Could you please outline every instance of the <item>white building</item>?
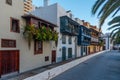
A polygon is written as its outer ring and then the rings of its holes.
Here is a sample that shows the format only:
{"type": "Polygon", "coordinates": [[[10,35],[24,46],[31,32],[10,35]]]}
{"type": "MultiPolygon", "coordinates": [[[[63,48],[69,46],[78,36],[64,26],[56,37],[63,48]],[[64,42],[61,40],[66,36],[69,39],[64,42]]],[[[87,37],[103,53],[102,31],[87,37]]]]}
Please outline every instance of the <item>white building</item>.
{"type": "Polygon", "coordinates": [[[111,40],[110,33],[107,33],[101,36],[103,37],[105,44],[104,45],[104,49],[106,50],[110,49],[109,50],[113,48],[113,42],[111,42],[111,40]]]}
{"type": "Polygon", "coordinates": [[[61,17],[65,16],[73,22],[75,22],[75,18],[74,20],[73,16],[70,11],[67,11],[63,8],[57,3],[50,5],[48,5],[48,0],[44,0],[44,6],[37,9],[30,14],[34,14],[36,16],[51,22],[52,23],[56,24],[58,27],[57,29],[56,27],[56,30],[59,34],[58,42],[57,51],[56,62],[59,62],[63,60],[67,60],[69,58],[73,58],[77,56],[76,52],[77,53],[76,47],[77,45],[77,38],[76,36],[72,36],[61,33],[60,29],[61,25],[60,22],[61,24],[60,19],[61,17]],[[70,39],[71,43],[69,45],[69,41],[70,39]]]}
{"type": "MultiPolygon", "coordinates": [[[[23,29],[26,24],[27,21],[21,17],[24,15],[24,4],[23,0],[0,0],[0,20],[1,18],[0,25],[0,78],[3,75],[15,72],[19,72],[20,73],[31,70],[37,68],[47,65],[51,64],[51,60],[52,56],[51,46],[54,46],[48,41],[44,42],[40,43],[41,42],[35,42],[34,39],[31,43],[31,47],[29,50],[28,44],[28,40],[27,42],[23,36],[23,29]],[[35,51],[40,49],[41,50],[40,54],[38,54],[40,53],[35,51]]],[[[45,23],[47,21],[41,20],[43,21],[40,21],[45,23]]],[[[47,24],[52,25],[51,23],[47,22],[47,24]]],[[[31,19],[34,21],[35,21],[35,19],[31,19]]]]}

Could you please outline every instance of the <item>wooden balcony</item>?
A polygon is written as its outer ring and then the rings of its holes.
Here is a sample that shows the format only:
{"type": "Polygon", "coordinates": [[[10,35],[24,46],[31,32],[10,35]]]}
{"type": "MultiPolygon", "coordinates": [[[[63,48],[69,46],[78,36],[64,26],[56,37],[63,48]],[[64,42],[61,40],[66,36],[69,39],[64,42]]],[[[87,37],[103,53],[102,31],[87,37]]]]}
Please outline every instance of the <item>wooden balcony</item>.
{"type": "Polygon", "coordinates": [[[79,27],[79,24],[77,22],[66,16],[62,16],[61,18],[60,16],[60,31],[62,34],[71,35],[75,36],[79,34],[79,29],[78,31],[79,27]]]}

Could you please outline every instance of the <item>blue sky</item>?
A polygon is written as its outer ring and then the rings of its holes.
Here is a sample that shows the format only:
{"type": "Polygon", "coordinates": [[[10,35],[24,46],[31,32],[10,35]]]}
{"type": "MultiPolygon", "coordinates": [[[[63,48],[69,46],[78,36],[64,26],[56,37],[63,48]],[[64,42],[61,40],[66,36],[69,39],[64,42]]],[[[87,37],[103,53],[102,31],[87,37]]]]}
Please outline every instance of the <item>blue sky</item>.
{"type": "MultiPolygon", "coordinates": [[[[91,9],[96,0],[49,0],[49,6],[51,4],[58,3],[64,8],[66,9],[64,10],[71,10],[74,16],[74,17],[78,17],[79,19],[84,20],[91,23],[93,25],[98,25],[99,21],[98,23],[98,20],[96,16],[92,16],[91,13],[91,9]]],[[[38,6],[43,6],[43,0],[33,0],[33,5],[40,7],[38,6]]],[[[108,26],[106,21],[102,28],[103,33],[110,32],[108,31],[107,30],[108,26]]]]}

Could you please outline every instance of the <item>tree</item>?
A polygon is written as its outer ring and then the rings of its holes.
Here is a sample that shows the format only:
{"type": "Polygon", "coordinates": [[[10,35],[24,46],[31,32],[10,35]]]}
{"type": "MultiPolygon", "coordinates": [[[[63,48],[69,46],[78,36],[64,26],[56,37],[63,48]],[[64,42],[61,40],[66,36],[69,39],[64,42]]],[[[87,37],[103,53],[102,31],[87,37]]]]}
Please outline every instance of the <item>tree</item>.
{"type": "Polygon", "coordinates": [[[112,30],[111,35],[113,41],[115,39],[115,41],[117,41],[118,42],[118,38],[120,38],[120,16],[117,16],[111,20],[112,20],[108,23],[111,26],[108,28],[108,30],[112,30]],[[117,40],[116,40],[117,39],[117,40]]]}
{"type": "Polygon", "coordinates": [[[120,35],[120,15],[116,16],[116,15],[118,12],[119,10],[120,12],[120,0],[97,0],[93,6],[92,9],[92,14],[95,15],[96,13],[99,18],[99,26],[101,30],[101,27],[107,18],[108,18],[111,14],[113,19],[107,24],[111,27],[108,28],[108,30],[112,30],[111,34],[110,34],[112,38],[112,42],[113,40],[116,41],[118,43],[120,40],[119,41],[120,35]],[[98,15],[97,13],[98,11],[98,15]]]}
{"type": "Polygon", "coordinates": [[[105,20],[108,18],[108,16],[112,15],[113,18],[118,13],[118,11],[120,11],[120,0],[97,0],[93,6],[92,8],[92,11],[91,11],[93,15],[97,14],[97,16],[99,17],[99,26],[100,26],[100,29],[104,22],[105,22],[105,20]],[[97,12],[98,12],[98,15],[97,12]],[[99,12],[98,11],[99,11],[99,12]]]}

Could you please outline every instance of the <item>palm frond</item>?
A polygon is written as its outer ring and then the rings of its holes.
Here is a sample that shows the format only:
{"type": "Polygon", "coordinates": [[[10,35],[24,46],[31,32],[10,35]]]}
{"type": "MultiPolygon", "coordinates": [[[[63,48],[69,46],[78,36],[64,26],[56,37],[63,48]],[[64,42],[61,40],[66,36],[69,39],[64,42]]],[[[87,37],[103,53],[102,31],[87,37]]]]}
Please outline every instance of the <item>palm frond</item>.
{"type": "Polygon", "coordinates": [[[110,34],[112,40],[110,41],[112,41],[117,38],[119,33],[120,33],[120,28],[119,30],[115,32],[110,34]]]}
{"type": "Polygon", "coordinates": [[[111,25],[115,23],[119,23],[120,21],[120,16],[117,16],[113,18],[108,24],[109,25],[111,25]]]}
{"type": "Polygon", "coordinates": [[[105,1],[106,0],[97,0],[93,6],[92,9],[91,13],[94,15],[100,7],[105,1]]]}
{"type": "Polygon", "coordinates": [[[118,12],[119,10],[120,12],[120,7],[119,7],[112,16],[113,18],[118,12]]]}
{"type": "Polygon", "coordinates": [[[120,29],[120,23],[116,24],[108,28],[108,30],[109,30],[119,27],[120,29]]]}
{"type": "Polygon", "coordinates": [[[112,31],[110,34],[110,36],[118,30],[120,29],[120,28],[116,28],[113,30],[112,31]]]}
{"type": "Polygon", "coordinates": [[[111,6],[115,1],[116,0],[108,0],[103,6],[99,12],[98,14],[98,18],[101,14],[102,16],[102,13],[106,12],[111,6]]]}
{"type": "Polygon", "coordinates": [[[112,14],[120,5],[120,0],[117,0],[107,11],[103,13],[103,14],[100,18],[100,22],[99,26],[101,27],[108,16],[110,16],[110,14],[112,14]]]}

